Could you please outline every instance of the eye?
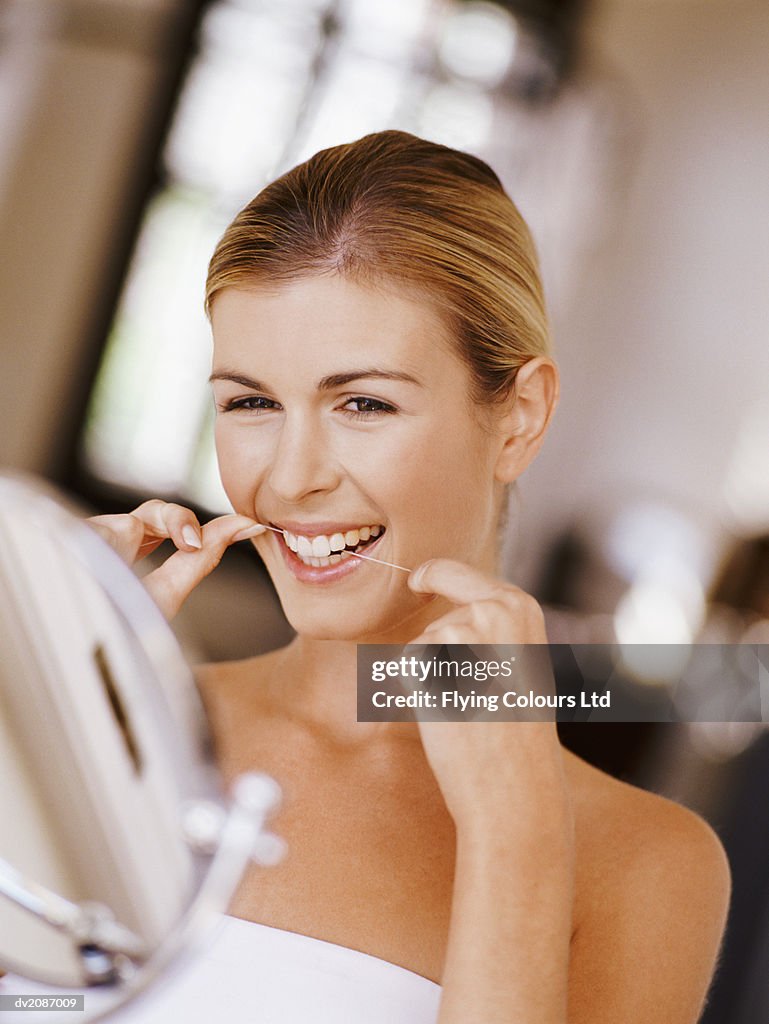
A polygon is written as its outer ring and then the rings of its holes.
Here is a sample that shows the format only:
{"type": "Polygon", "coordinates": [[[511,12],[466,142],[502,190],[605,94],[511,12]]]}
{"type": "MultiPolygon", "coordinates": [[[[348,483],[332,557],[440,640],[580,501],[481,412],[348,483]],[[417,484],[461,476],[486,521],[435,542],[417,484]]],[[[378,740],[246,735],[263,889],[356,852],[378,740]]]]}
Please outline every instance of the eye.
{"type": "Polygon", "coordinates": [[[279,407],[278,403],[263,396],[256,395],[240,399],[235,399],[217,406],[221,412],[227,412],[239,410],[257,413],[271,411],[279,407]]]}
{"type": "Polygon", "coordinates": [[[396,413],[395,407],[383,401],[367,397],[360,396],[356,396],[347,400],[344,407],[346,412],[354,418],[371,418],[382,415],[396,413]],[[350,406],[355,406],[355,408],[347,408],[350,406]]]}

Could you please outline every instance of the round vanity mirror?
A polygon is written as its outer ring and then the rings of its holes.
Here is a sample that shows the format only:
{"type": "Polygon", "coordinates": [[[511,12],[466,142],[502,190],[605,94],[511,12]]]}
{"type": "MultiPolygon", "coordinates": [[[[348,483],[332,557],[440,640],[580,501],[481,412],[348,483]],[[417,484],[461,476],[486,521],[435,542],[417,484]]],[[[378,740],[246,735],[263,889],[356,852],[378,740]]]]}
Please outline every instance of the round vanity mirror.
{"type": "Polygon", "coordinates": [[[0,478],[0,908],[0,969],[10,972],[0,980],[0,997],[50,986],[62,993],[84,989],[86,1017],[101,1016],[149,984],[180,951],[192,948],[225,907],[250,858],[266,864],[279,856],[280,842],[265,829],[278,795],[277,785],[265,775],[242,776],[225,802],[210,757],[206,722],[194,680],[168,624],[130,568],[60,495],[41,482],[4,474],[0,478]],[[98,999],[89,999],[92,986],[98,986],[98,999]]]}

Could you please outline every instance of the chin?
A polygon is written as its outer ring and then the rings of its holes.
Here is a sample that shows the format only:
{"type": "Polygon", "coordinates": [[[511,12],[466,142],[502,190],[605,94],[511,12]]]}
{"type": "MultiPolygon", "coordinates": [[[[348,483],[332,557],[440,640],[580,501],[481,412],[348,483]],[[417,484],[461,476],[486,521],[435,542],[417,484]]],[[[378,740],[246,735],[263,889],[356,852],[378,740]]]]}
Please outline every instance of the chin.
{"type": "Polygon", "coordinates": [[[392,633],[409,613],[404,609],[390,609],[388,613],[384,613],[382,608],[367,610],[359,607],[354,613],[344,607],[342,602],[335,610],[332,605],[326,608],[301,610],[284,606],[283,610],[290,624],[298,635],[307,639],[352,642],[359,643],[376,642],[370,638],[392,633]]]}
{"type": "Polygon", "coordinates": [[[302,637],[315,640],[328,640],[354,642],[366,642],[366,638],[373,632],[380,633],[378,629],[370,623],[329,621],[325,616],[295,615],[287,615],[288,621],[297,634],[302,637]]]}

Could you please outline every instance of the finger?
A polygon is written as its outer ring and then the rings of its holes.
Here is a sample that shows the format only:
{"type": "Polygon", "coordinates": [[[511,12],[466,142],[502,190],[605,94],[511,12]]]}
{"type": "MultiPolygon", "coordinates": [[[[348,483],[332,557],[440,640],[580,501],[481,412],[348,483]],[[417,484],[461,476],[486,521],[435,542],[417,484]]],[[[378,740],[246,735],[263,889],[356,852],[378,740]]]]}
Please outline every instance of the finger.
{"type": "MultiPolygon", "coordinates": [[[[489,645],[493,641],[485,639],[490,630],[499,633],[499,627],[495,628],[499,617],[493,614],[496,607],[502,608],[495,602],[483,601],[455,608],[428,624],[418,638],[409,642],[410,644],[423,643],[431,645],[448,643],[489,645]]],[[[502,617],[502,623],[510,617],[506,612],[502,617]]]]}
{"type": "Polygon", "coordinates": [[[178,551],[172,555],[159,567],[143,578],[143,582],[167,618],[173,618],[194,588],[218,565],[228,546],[240,539],[245,532],[254,537],[264,532],[266,528],[245,516],[233,514],[216,518],[203,526],[201,534],[201,548],[190,551],[178,551]]]}
{"type": "Polygon", "coordinates": [[[159,499],[149,499],[130,513],[145,524],[145,533],[151,537],[170,538],[180,550],[193,551],[201,548],[201,528],[196,516],[191,509],[176,503],[163,501],[159,499]]]}
{"type": "Polygon", "coordinates": [[[410,588],[417,593],[440,595],[457,604],[467,604],[475,601],[498,597],[506,591],[513,592],[516,588],[463,563],[453,560],[440,558],[427,561],[412,572],[407,581],[410,588]]]}
{"type": "Polygon", "coordinates": [[[427,629],[415,639],[408,642],[408,647],[431,647],[449,645],[468,647],[479,643],[477,633],[469,627],[452,623],[442,624],[435,629],[427,629]]]}
{"type": "Polygon", "coordinates": [[[130,565],[159,546],[164,541],[163,537],[145,540],[145,525],[130,513],[90,517],[85,520],[86,524],[96,532],[130,565]]]}
{"type": "Polygon", "coordinates": [[[151,499],[143,503],[130,513],[122,514],[112,514],[90,517],[86,522],[93,528],[130,564],[153,552],[167,538],[171,538],[179,549],[190,551],[201,548],[200,526],[194,513],[189,509],[174,503],[165,502],[160,499],[151,499]]]}

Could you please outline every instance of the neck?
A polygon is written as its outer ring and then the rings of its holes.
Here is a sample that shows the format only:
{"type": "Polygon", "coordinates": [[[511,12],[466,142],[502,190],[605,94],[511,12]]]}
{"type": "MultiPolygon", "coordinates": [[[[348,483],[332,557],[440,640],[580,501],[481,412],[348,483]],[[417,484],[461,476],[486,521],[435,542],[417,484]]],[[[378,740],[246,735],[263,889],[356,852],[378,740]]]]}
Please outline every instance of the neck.
{"type": "MultiPolygon", "coordinates": [[[[320,639],[299,635],[277,655],[270,685],[273,699],[293,718],[300,720],[319,735],[343,745],[352,745],[377,740],[401,738],[419,739],[417,722],[357,722],[357,647],[359,643],[404,645],[416,639],[430,623],[450,611],[454,606],[446,599],[433,595],[424,599],[418,610],[386,632],[364,635],[352,640],[320,639]]],[[[479,562],[481,571],[493,574],[495,561],[493,547],[489,544],[479,562]]]]}
{"type": "Polygon", "coordinates": [[[413,732],[412,723],[370,723],[357,721],[357,644],[346,641],[309,639],[298,635],[279,655],[272,674],[271,687],[274,697],[290,717],[300,720],[313,732],[326,739],[344,746],[355,745],[379,738],[397,727],[413,732]]]}
{"type": "Polygon", "coordinates": [[[320,639],[299,635],[277,655],[271,682],[272,695],[288,714],[303,721],[314,731],[344,745],[388,738],[418,738],[417,722],[358,722],[357,717],[357,643],[405,644],[416,638],[429,623],[450,609],[451,605],[442,598],[430,598],[416,615],[389,633],[365,636],[355,640],[320,639]]]}

